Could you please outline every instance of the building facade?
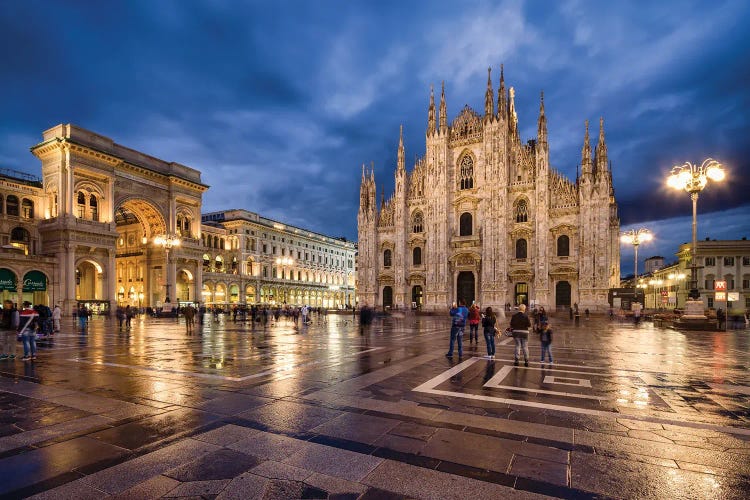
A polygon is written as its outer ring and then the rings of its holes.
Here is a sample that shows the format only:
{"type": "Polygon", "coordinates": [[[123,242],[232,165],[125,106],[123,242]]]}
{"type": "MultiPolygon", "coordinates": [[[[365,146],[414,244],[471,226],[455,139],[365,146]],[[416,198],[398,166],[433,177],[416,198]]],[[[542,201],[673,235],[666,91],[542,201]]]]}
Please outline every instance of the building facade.
{"type": "Polygon", "coordinates": [[[496,100],[488,70],[484,114],[479,114],[466,105],[449,125],[444,86],[438,109],[431,91],[427,119],[426,152],[407,173],[402,133],[399,140],[394,193],[377,203],[374,172],[362,173],[358,219],[359,271],[358,290],[361,301],[384,307],[421,307],[427,310],[442,310],[459,298],[500,309],[506,304],[535,303],[549,308],[567,307],[575,303],[592,310],[607,308],[608,288],[617,286],[620,280],[619,221],[602,119],[597,144],[593,155],[586,122],[580,174],[573,182],[551,167],[543,95],[540,106],[537,137],[523,144],[519,135],[513,88],[506,92],[502,69],[496,100]]]}
{"type": "Polygon", "coordinates": [[[235,303],[321,306],[328,308],[354,307],[356,303],[355,290],[355,244],[340,238],[334,238],[279,222],[245,210],[235,209],[209,213],[202,215],[203,273],[202,299],[207,305],[222,305],[235,303]]]}
{"type": "Polygon", "coordinates": [[[30,149],[42,164],[42,178],[0,170],[0,294],[5,302],[59,303],[67,314],[81,302],[97,312],[107,312],[117,304],[157,308],[167,303],[211,301],[215,306],[236,303],[281,303],[280,298],[308,299],[308,304],[333,307],[354,302],[354,245],[238,210],[212,214],[201,224],[202,195],[207,189],[198,170],[155,158],[115,143],[111,139],[70,124],[59,125],[43,132],[43,141],[30,149]],[[281,269],[274,260],[294,251],[303,257],[281,269]],[[179,245],[164,246],[165,240],[179,240],[179,245]],[[267,245],[280,253],[264,253],[267,245]]]}

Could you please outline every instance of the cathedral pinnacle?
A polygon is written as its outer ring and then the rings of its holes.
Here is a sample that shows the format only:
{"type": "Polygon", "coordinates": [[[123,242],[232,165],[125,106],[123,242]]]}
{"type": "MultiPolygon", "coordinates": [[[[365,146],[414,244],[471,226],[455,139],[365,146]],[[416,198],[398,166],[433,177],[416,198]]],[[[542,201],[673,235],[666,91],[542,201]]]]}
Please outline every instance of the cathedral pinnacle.
{"type": "Polygon", "coordinates": [[[514,87],[510,87],[509,92],[509,113],[510,129],[516,136],[518,135],[517,124],[517,114],[515,110],[515,101],[514,103],[515,92],[514,87]]]}
{"type": "Polygon", "coordinates": [[[541,91],[539,116],[538,123],[538,142],[541,144],[547,144],[547,124],[544,105],[544,93],[545,92],[541,91]]]}
{"type": "Polygon", "coordinates": [[[397,161],[397,168],[399,173],[403,173],[405,170],[405,155],[403,137],[403,124],[400,127],[400,133],[398,150],[397,161]]]}
{"type": "Polygon", "coordinates": [[[445,85],[443,80],[442,82],[441,99],[440,103],[439,118],[439,122],[440,132],[447,132],[447,109],[445,95],[445,85]]]}
{"type": "Polygon", "coordinates": [[[428,120],[427,135],[432,135],[436,132],[435,115],[434,90],[432,84],[430,87],[430,101],[428,111],[428,120]]]}
{"type": "Polygon", "coordinates": [[[497,112],[501,118],[506,116],[507,103],[506,98],[506,92],[504,78],[504,68],[502,63],[501,65],[500,81],[499,85],[497,107],[498,107],[497,112]]]}
{"type": "Polygon", "coordinates": [[[494,104],[493,100],[494,95],[492,87],[491,78],[491,69],[492,68],[488,67],[488,76],[486,93],[485,98],[485,117],[491,117],[494,113],[494,104]]]}
{"type": "Polygon", "coordinates": [[[596,169],[597,175],[604,175],[608,170],[607,146],[606,146],[604,130],[604,122],[603,117],[600,117],[600,126],[598,143],[595,151],[596,157],[596,169]]]}
{"type": "Polygon", "coordinates": [[[589,132],[589,123],[587,119],[585,122],[585,133],[584,142],[582,150],[582,154],[581,167],[582,175],[586,176],[592,174],[592,167],[591,150],[589,132]]]}

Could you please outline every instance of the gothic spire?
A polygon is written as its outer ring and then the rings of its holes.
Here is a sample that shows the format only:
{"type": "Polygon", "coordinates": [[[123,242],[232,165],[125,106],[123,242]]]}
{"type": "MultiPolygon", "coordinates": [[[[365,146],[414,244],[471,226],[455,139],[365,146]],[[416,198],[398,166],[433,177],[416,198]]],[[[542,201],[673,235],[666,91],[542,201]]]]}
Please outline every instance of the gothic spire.
{"type": "Polygon", "coordinates": [[[491,69],[492,68],[488,67],[488,74],[487,87],[485,97],[485,117],[491,117],[494,113],[494,104],[493,99],[494,95],[492,87],[491,78],[491,69]]]}
{"type": "Polygon", "coordinates": [[[581,171],[582,175],[586,176],[592,173],[592,167],[591,150],[589,132],[589,123],[587,119],[585,122],[585,133],[584,142],[582,150],[581,171]]]}
{"type": "Polygon", "coordinates": [[[547,122],[545,113],[544,102],[544,94],[542,90],[540,100],[540,107],[538,123],[538,141],[540,145],[547,143],[547,122]]]}
{"type": "Polygon", "coordinates": [[[401,174],[405,171],[405,155],[403,137],[403,124],[400,127],[400,133],[397,160],[397,165],[398,173],[401,174]]]}
{"type": "Polygon", "coordinates": [[[501,64],[501,68],[499,88],[498,93],[498,100],[497,104],[498,108],[497,111],[499,116],[504,118],[506,115],[507,107],[506,92],[504,78],[504,71],[503,64],[501,64]]]}
{"type": "Polygon", "coordinates": [[[445,95],[445,86],[443,80],[442,84],[441,97],[439,115],[439,122],[440,132],[447,132],[447,109],[445,95]]]}
{"type": "Polygon", "coordinates": [[[607,148],[605,140],[604,127],[603,122],[603,117],[600,117],[600,123],[599,138],[598,143],[596,147],[595,153],[596,163],[596,170],[597,174],[603,175],[608,171],[608,167],[607,148]]]}
{"type": "Polygon", "coordinates": [[[433,135],[436,130],[435,116],[435,112],[434,93],[432,85],[431,84],[430,93],[430,101],[428,111],[428,120],[427,135],[433,135]]]}
{"type": "Polygon", "coordinates": [[[509,108],[508,117],[510,124],[510,129],[516,136],[518,135],[517,124],[517,117],[514,100],[515,94],[514,87],[510,87],[509,92],[509,108]]]}

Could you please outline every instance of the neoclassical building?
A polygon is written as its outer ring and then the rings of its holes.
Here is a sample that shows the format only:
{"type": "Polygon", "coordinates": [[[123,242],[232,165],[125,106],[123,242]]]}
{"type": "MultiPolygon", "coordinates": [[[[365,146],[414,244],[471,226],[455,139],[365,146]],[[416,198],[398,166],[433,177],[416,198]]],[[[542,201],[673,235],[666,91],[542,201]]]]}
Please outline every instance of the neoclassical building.
{"type": "Polygon", "coordinates": [[[466,105],[449,125],[444,85],[438,109],[431,90],[428,110],[425,153],[407,173],[402,132],[399,140],[394,193],[377,203],[374,172],[362,172],[358,221],[359,272],[358,291],[360,301],[379,306],[408,307],[415,304],[427,310],[442,310],[459,298],[502,309],[505,304],[534,303],[550,308],[569,306],[574,303],[593,310],[607,307],[607,290],[620,284],[619,221],[602,119],[597,146],[592,152],[587,121],[578,178],[572,182],[551,166],[543,94],[540,106],[537,137],[524,143],[520,140],[513,88],[506,92],[502,69],[497,97],[488,72],[484,114],[479,114],[466,105]]]}
{"type": "Polygon", "coordinates": [[[181,302],[199,302],[224,307],[237,303],[300,304],[333,307],[354,304],[354,244],[275,221],[241,209],[201,215],[203,193],[208,189],[198,170],[172,162],[167,162],[118,144],[111,139],[71,124],[62,124],[43,132],[43,141],[30,149],[42,164],[42,178],[0,169],[0,295],[6,305],[10,302],[59,303],[68,314],[81,302],[98,312],[111,310],[116,304],[154,307],[181,302]],[[160,243],[167,238],[180,241],[171,248],[160,243]]]}

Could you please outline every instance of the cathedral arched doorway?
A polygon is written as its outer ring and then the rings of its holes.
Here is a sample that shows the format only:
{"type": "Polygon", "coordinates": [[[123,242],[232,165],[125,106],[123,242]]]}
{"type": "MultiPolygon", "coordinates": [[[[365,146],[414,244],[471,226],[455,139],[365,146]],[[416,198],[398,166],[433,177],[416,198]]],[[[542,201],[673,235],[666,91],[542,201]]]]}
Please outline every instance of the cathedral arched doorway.
{"type": "Polygon", "coordinates": [[[462,271],[458,273],[456,289],[456,297],[458,302],[463,299],[466,305],[470,305],[475,299],[475,280],[474,273],[470,271],[462,271]]]}
{"type": "Polygon", "coordinates": [[[382,293],[383,301],[382,303],[384,308],[387,307],[392,307],[393,305],[393,291],[391,287],[389,286],[385,286],[382,293]]]}
{"type": "Polygon", "coordinates": [[[555,304],[557,309],[568,309],[571,305],[571,284],[567,281],[560,281],[556,283],[555,290],[555,304]]]}
{"type": "Polygon", "coordinates": [[[528,306],[528,284],[524,282],[516,283],[515,288],[515,305],[524,304],[528,306]]]}
{"type": "Polygon", "coordinates": [[[416,285],[412,287],[412,296],[411,301],[413,307],[420,308],[423,304],[423,290],[421,285],[416,285]]]}

